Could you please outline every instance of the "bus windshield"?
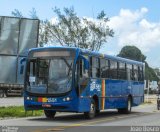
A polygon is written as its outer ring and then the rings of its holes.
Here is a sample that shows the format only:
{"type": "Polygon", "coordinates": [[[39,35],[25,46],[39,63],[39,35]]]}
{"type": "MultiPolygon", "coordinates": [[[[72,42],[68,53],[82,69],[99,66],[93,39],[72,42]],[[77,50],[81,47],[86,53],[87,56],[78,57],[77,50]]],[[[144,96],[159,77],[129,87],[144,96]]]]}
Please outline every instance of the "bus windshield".
{"type": "Polygon", "coordinates": [[[56,94],[65,93],[71,90],[72,77],[73,59],[74,58],[68,57],[52,57],[54,58],[46,59],[42,58],[30,59],[28,64],[27,73],[27,89],[26,89],[28,92],[42,94],[56,94]]]}

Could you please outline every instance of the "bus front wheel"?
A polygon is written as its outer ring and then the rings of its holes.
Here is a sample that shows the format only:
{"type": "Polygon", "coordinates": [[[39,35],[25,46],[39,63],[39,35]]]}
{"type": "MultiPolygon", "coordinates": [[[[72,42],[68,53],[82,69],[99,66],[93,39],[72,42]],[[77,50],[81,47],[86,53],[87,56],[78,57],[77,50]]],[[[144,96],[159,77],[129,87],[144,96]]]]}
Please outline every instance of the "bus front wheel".
{"type": "Polygon", "coordinates": [[[84,112],[84,115],[86,119],[91,119],[95,117],[96,113],[96,105],[94,100],[91,100],[90,109],[90,111],[88,112],[84,112]]]}
{"type": "Polygon", "coordinates": [[[44,110],[44,113],[47,118],[54,118],[55,117],[56,111],[50,110],[44,110]]]}

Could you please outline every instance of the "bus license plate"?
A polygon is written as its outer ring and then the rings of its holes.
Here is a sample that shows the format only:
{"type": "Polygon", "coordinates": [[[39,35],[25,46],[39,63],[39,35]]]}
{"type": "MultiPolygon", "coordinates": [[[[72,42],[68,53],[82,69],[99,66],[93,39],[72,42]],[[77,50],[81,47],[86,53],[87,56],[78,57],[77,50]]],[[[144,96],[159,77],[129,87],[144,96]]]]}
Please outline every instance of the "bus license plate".
{"type": "Polygon", "coordinates": [[[42,107],[50,108],[52,106],[49,104],[42,104],[42,107]]]}

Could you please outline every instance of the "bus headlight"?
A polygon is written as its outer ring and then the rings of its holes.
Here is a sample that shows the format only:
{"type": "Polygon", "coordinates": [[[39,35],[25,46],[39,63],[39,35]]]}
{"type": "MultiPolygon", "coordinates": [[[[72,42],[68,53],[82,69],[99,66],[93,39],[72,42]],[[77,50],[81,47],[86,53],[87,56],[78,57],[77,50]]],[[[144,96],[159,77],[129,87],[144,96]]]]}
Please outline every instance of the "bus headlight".
{"type": "Polygon", "coordinates": [[[72,99],[69,97],[65,97],[64,99],[63,97],[63,101],[70,101],[72,99]]]}
{"type": "Polygon", "coordinates": [[[32,100],[32,98],[30,97],[25,98],[28,100],[32,100]]]}

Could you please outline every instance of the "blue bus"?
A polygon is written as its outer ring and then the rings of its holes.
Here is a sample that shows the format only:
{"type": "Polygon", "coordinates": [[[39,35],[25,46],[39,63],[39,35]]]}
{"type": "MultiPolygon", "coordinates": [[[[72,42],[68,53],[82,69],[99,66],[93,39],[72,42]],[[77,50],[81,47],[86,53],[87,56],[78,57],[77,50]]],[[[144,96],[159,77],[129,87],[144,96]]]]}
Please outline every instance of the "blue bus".
{"type": "Polygon", "coordinates": [[[26,60],[24,92],[24,104],[25,110],[43,110],[47,118],[54,118],[56,112],[75,112],[84,113],[84,116],[89,119],[94,118],[101,110],[110,109],[117,109],[119,113],[130,113],[133,106],[137,106],[143,102],[144,102],[144,63],[123,58],[119,57],[102,54],[95,52],[78,48],[58,47],[45,47],[41,48],[35,48],[30,50],[26,60]]]}

